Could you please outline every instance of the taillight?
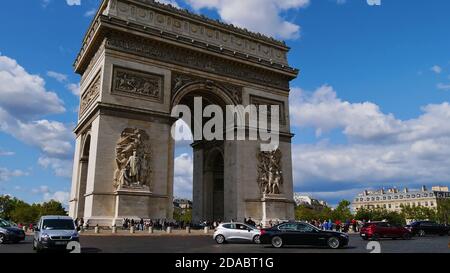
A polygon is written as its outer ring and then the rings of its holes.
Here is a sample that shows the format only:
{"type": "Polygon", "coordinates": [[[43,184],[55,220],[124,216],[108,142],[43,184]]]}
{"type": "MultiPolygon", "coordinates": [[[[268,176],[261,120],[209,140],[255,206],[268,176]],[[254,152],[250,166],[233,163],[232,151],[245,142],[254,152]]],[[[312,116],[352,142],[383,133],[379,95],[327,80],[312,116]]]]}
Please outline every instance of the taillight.
{"type": "Polygon", "coordinates": [[[264,235],[266,232],[266,230],[262,229],[260,231],[260,235],[264,235]]]}

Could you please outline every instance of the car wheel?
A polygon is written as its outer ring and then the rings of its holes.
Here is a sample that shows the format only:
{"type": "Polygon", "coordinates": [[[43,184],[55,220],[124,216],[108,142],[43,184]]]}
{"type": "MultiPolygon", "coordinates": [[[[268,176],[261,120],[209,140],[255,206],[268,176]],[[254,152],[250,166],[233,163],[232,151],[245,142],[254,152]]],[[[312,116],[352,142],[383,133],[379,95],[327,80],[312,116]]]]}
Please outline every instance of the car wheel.
{"type": "Polygon", "coordinates": [[[222,235],[217,235],[215,239],[215,240],[217,244],[221,244],[225,243],[225,237],[222,235]]]}
{"type": "Polygon", "coordinates": [[[376,241],[378,241],[380,239],[380,235],[376,233],[372,235],[371,240],[376,241]]]}
{"type": "Polygon", "coordinates": [[[328,246],[332,249],[338,249],[340,247],[340,243],[339,239],[335,237],[331,237],[330,239],[329,237],[327,244],[328,242],[328,246]]]}
{"type": "Polygon", "coordinates": [[[281,248],[283,245],[283,241],[281,237],[277,236],[276,236],[272,238],[271,242],[273,247],[277,248],[281,248]]]}
{"type": "Polygon", "coordinates": [[[255,237],[254,235],[253,242],[256,244],[260,244],[260,235],[256,235],[255,237]]]}
{"type": "Polygon", "coordinates": [[[0,234],[0,244],[4,244],[6,241],[5,235],[4,234],[0,234]]]}
{"type": "Polygon", "coordinates": [[[419,237],[424,237],[426,234],[427,233],[423,230],[420,230],[418,233],[419,237]]]}
{"type": "Polygon", "coordinates": [[[402,236],[404,240],[410,240],[411,238],[411,234],[407,233],[404,233],[406,234],[402,234],[404,235],[402,236]]]}

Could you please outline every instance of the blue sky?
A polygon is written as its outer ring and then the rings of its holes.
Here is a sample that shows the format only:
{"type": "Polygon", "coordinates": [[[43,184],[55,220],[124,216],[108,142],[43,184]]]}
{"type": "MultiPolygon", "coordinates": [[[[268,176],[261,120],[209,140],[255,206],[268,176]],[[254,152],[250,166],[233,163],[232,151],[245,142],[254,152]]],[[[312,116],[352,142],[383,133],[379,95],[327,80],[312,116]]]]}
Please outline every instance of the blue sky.
{"type": "MultiPolygon", "coordinates": [[[[291,66],[301,69],[300,77],[292,82],[291,114],[293,131],[296,135],[293,145],[294,157],[294,174],[296,191],[307,193],[335,204],[342,198],[351,198],[363,189],[392,186],[417,188],[421,185],[450,184],[450,80],[450,2],[445,0],[382,0],[381,6],[369,6],[365,0],[250,0],[246,1],[228,0],[165,0],[181,7],[286,40],[292,49],[289,58],[291,66]]],[[[69,190],[73,149],[73,136],[70,132],[76,123],[78,103],[77,88],[79,76],[73,73],[72,65],[85,32],[93,17],[92,13],[99,4],[99,0],[16,0],[3,3],[5,12],[0,18],[0,194],[10,194],[31,202],[39,202],[53,198],[67,202],[69,190]]],[[[192,160],[188,146],[181,146],[176,152],[176,195],[188,196],[192,193],[191,186],[192,160]]]]}

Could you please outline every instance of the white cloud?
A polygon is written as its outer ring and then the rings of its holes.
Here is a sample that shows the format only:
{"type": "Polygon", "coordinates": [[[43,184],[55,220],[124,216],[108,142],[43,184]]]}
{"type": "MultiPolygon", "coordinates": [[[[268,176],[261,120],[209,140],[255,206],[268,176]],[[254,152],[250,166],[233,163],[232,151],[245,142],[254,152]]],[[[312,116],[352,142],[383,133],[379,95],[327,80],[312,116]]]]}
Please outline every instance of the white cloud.
{"type": "Polygon", "coordinates": [[[69,89],[72,93],[73,95],[78,96],[80,95],[80,84],[78,83],[79,84],[69,83],[71,84],[66,85],[67,89],[69,89]]]}
{"type": "Polygon", "coordinates": [[[91,9],[85,12],[84,16],[87,17],[91,17],[95,15],[97,11],[97,9],[95,8],[93,9],[91,9]]]}
{"type": "Polygon", "coordinates": [[[193,161],[192,157],[188,154],[182,154],[176,158],[174,163],[175,167],[174,182],[174,195],[182,198],[186,198],[190,199],[192,198],[193,184],[193,161]]]}
{"type": "Polygon", "coordinates": [[[81,0],[66,0],[67,5],[71,6],[75,6],[73,5],[77,6],[81,5],[81,0]]]}
{"type": "Polygon", "coordinates": [[[47,169],[47,168],[51,168],[54,172],[56,176],[69,178],[73,175],[72,174],[73,161],[69,159],[64,159],[51,157],[43,156],[38,159],[38,164],[43,167],[47,169]]]}
{"type": "Polygon", "coordinates": [[[61,113],[65,111],[62,100],[58,97],[56,93],[45,90],[45,81],[39,76],[30,74],[14,60],[5,56],[0,56],[0,108],[5,110],[17,117],[27,118],[41,115],[61,113]]]}
{"type": "Polygon", "coordinates": [[[294,178],[297,189],[314,192],[347,191],[371,187],[390,186],[400,183],[406,186],[411,185],[441,183],[450,182],[450,121],[450,104],[446,102],[439,104],[428,105],[422,108],[422,114],[417,118],[406,120],[397,119],[394,115],[383,113],[377,105],[369,102],[361,103],[352,103],[339,99],[331,86],[325,85],[310,93],[300,89],[293,90],[291,104],[291,115],[294,126],[305,128],[314,128],[318,136],[322,136],[331,130],[340,131],[347,140],[344,144],[333,144],[325,139],[314,144],[295,144],[293,148],[294,178]]]}
{"type": "Polygon", "coordinates": [[[437,74],[443,73],[441,72],[443,71],[442,67],[441,67],[437,65],[433,65],[435,66],[431,67],[431,71],[432,71],[437,74]]]}
{"type": "Polygon", "coordinates": [[[309,4],[309,0],[226,0],[186,0],[195,10],[206,9],[211,9],[216,10],[223,21],[241,27],[247,28],[252,31],[260,32],[267,35],[285,39],[294,39],[299,37],[300,33],[300,26],[287,20],[281,16],[283,13],[292,9],[296,9],[305,7],[309,4]]]}
{"type": "Polygon", "coordinates": [[[179,8],[179,7],[178,3],[174,0],[156,0],[156,1],[164,4],[168,4],[179,8]]]}
{"type": "Polygon", "coordinates": [[[44,201],[47,202],[53,200],[60,202],[62,205],[67,206],[69,202],[70,194],[69,192],[57,191],[58,192],[50,193],[45,193],[44,196],[44,201]]]}
{"type": "Polygon", "coordinates": [[[17,177],[30,175],[28,173],[21,170],[10,170],[6,168],[0,167],[0,181],[7,181],[11,179],[13,177],[17,177]]]}
{"type": "Polygon", "coordinates": [[[49,71],[47,72],[47,76],[48,76],[58,81],[59,82],[64,82],[68,80],[68,76],[64,74],[53,71],[49,71]]]}
{"type": "Polygon", "coordinates": [[[0,149],[0,156],[12,156],[16,154],[13,152],[0,149]]]}
{"type": "Polygon", "coordinates": [[[438,89],[447,91],[450,90],[450,84],[447,84],[439,83],[437,86],[438,89]]]}
{"type": "Polygon", "coordinates": [[[37,194],[45,194],[50,193],[50,190],[48,186],[39,186],[41,187],[32,189],[32,193],[37,194]]]}
{"type": "MultiPolygon", "coordinates": [[[[64,124],[60,122],[41,119],[42,116],[61,113],[65,111],[62,101],[56,93],[46,90],[45,85],[45,81],[39,76],[30,74],[14,60],[5,56],[0,56],[0,130],[11,135],[25,143],[39,148],[43,154],[44,157],[52,159],[53,164],[49,164],[50,167],[58,167],[54,169],[57,174],[62,173],[59,166],[65,165],[72,155],[72,134],[70,129],[71,125],[64,124]],[[54,163],[58,160],[63,160],[60,164],[54,163]]],[[[50,73],[54,76],[57,74],[50,73]]]]}

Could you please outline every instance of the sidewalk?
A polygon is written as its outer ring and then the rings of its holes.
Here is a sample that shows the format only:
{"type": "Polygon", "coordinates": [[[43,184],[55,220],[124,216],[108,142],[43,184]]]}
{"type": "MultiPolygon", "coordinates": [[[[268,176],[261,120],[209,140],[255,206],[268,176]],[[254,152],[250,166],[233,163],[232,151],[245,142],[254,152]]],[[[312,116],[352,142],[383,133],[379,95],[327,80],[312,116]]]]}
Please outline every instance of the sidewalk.
{"type": "Polygon", "coordinates": [[[178,236],[182,237],[187,236],[212,236],[215,230],[210,230],[207,234],[202,230],[191,230],[191,233],[187,233],[186,230],[177,229],[172,231],[170,234],[165,231],[157,230],[150,234],[148,230],[144,231],[135,231],[135,233],[131,233],[130,230],[126,230],[118,229],[117,233],[113,234],[111,229],[99,229],[99,233],[95,233],[93,229],[87,230],[89,231],[80,232],[80,236],[131,236],[135,237],[158,236],[178,236]]]}

